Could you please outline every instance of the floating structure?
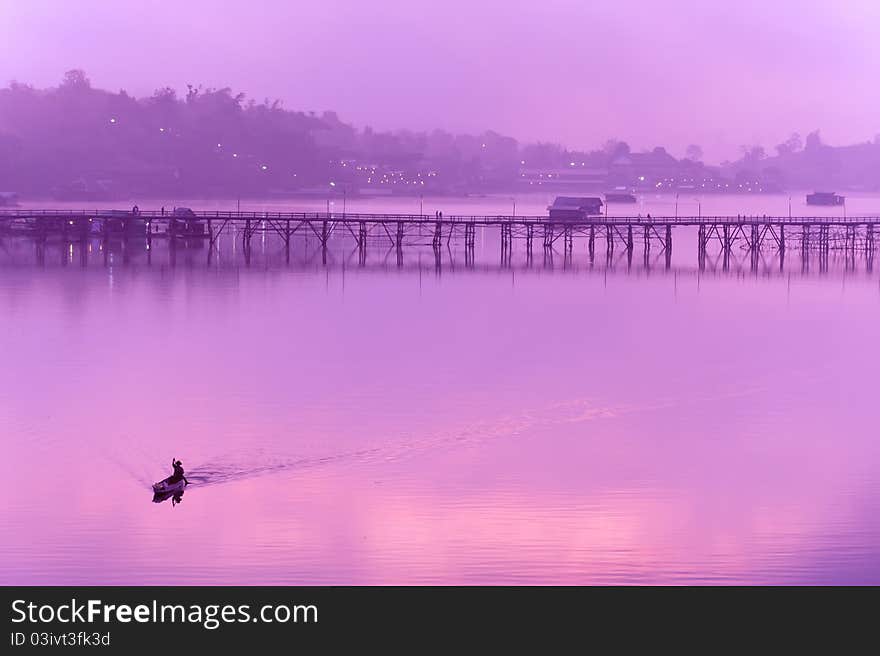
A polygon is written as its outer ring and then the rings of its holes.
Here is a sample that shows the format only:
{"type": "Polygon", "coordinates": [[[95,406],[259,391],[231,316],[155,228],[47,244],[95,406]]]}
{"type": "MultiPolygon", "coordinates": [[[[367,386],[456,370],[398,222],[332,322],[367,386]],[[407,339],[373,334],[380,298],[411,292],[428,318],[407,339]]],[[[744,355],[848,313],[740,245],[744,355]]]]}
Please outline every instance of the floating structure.
{"type": "Polygon", "coordinates": [[[832,192],[814,192],[806,196],[806,202],[808,205],[829,206],[839,206],[845,204],[845,197],[832,192]]]}

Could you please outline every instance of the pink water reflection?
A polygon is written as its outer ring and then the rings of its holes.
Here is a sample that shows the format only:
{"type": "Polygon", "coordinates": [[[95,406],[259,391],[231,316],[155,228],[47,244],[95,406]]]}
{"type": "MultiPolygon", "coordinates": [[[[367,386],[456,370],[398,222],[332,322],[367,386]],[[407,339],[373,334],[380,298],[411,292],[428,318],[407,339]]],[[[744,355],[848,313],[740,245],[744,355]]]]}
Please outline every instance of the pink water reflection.
{"type": "Polygon", "coordinates": [[[0,280],[0,326],[5,360],[0,375],[0,426],[6,455],[0,473],[12,485],[0,515],[6,538],[0,549],[0,583],[123,583],[880,582],[876,378],[880,292],[876,276],[761,279],[488,273],[431,276],[391,272],[175,269],[138,266],[78,269],[6,267],[0,280]],[[179,507],[151,503],[147,484],[164,476],[171,456],[181,457],[195,480],[179,507]]]}

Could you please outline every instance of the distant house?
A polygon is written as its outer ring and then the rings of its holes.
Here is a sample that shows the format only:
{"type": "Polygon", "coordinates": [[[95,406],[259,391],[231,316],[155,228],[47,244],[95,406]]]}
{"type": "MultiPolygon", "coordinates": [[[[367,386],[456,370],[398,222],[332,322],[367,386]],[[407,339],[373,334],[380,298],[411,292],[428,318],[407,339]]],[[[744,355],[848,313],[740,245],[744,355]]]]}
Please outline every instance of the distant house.
{"type": "Polygon", "coordinates": [[[658,182],[668,180],[679,181],[681,169],[681,164],[662,147],[658,147],[649,152],[620,154],[613,159],[610,165],[608,185],[634,187],[655,187],[658,182]]]}
{"type": "Polygon", "coordinates": [[[601,214],[603,202],[599,197],[580,197],[558,196],[548,208],[550,219],[567,220],[578,220],[583,219],[590,215],[596,215],[601,214]]]}

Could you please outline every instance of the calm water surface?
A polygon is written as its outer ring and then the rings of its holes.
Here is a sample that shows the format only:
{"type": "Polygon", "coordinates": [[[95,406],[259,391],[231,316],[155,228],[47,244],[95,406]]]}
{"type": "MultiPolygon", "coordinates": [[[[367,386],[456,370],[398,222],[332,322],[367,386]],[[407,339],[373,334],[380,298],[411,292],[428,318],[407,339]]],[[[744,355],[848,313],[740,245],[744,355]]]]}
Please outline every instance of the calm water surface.
{"type": "MultiPolygon", "coordinates": [[[[488,236],[477,243],[478,266],[465,271],[453,246],[438,273],[430,251],[411,250],[400,270],[378,250],[364,269],[339,245],[326,268],[313,255],[315,243],[296,242],[294,263],[286,266],[277,243],[255,245],[257,260],[245,268],[230,238],[209,266],[205,248],[180,249],[174,259],[161,242],[152,254],[93,251],[86,267],[66,245],[50,245],[39,264],[30,241],[6,238],[0,245],[0,432],[6,501],[0,508],[0,584],[575,583],[880,583],[880,456],[877,391],[880,356],[880,277],[861,262],[822,273],[768,260],[759,270],[698,271],[690,235],[677,232],[674,268],[588,267],[580,244],[571,265],[497,267],[497,245],[488,236]],[[149,484],[168,475],[172,456],[182,459],[191,482],[179,505],[153,503],[149,484]]],[[[443,211],[507,212],[506,199],[442,201],[443,211]]],[[[744,199],[704,199],[702,211],[737,212],[744,199]]],[[[765,197],[745,211],[783,213],[789,198],[765,197]]],[[[355,204],[409,212],[411,200],[355,204]]],[[[867,212],[880,208],[877,198],[851,202],[867,212]]],[[[536,212],[545,199],[519,199],[536,212]]]]}

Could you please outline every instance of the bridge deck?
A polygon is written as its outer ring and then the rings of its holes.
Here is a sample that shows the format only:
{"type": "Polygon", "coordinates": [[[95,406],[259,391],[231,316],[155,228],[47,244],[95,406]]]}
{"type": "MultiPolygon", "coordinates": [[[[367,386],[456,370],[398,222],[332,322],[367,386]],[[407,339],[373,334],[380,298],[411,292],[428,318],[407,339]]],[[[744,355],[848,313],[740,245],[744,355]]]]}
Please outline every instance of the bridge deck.
{"type": "Polygon", "coordinates": [[[674,228],[692,226],[696,228],[698,261],[701,267],[717,248],[727,268],[736,247],[748,252],[754,269],[764,250],[779,252],[781,262],[787,249],[798,248],[804,253],[817,250],[821,261],[827,262],[830,251],[845,251],[850,259],[862,252],[871,268],[880,224],[880,216],[779,216],[757,215],[689,216],[588,216],[573,221],[533,215],[439,215],[368,213],[199,211],[183,216],[161,211],[41,209],[0,209],[0,235],[14,233],[34,237],[40,249],[51,237],[71,244],[100,238],[105,243],[121,239],[135,247],[138,239],[149,254],[153,239],[169,239],[173,249],[178,240],[207,240],[209,259],[223,234],[240,241],[247,262],[250,256],[251,240],[256,235],[281,239],[288,259],[293,237],[318,238],[324,263],[331,243],[355,242],[361,265],[366,261],[367,251],[384,242],[396,251],[398,265],[402,265],[404,247],[432,244],[436,261],[440,263],[442,245],[463,244],[466,265],[473,265],[478,226],[499,237],[502,262],[510,263],[515,241],[525,244],[526,261],[531,262],[534,244],[541,244],[546,255],[560,245],[567,258],[572,256],[575,240],[585,241],[591,262],[598,251],[599,239],[604,242],[606,261],[613,261],[616,248],[630,260],[638,243],[647,262],[655,245],[670,268],[674,228]]]}
{"type": "Polygon", "coordinates": [[[579,219],[552,219],[545,215],[447,215],[437,216],[416,214],[369,213],[199,211],[190,216],[176,216],[168,212],[140,210],[135,214],[129,210],[71,209],[0,209],[0,220],[74,219],[78,218],[103,219],[116,219],[137,218],[143,220],[164,222],[173,219],[239,221],[269,220],[289,222],[320,221],[355,224],[362,223],[399,223],[434,225],[464,224],[494,226],[512,224],[523,225],[541,225],[552,224],[579,227],[614,225],[622,226],[635,225],[709,226],[778,225],[809,226],[860,225],[880,225],[880,215],[852,216],[782,216],[760,215],[644,216],[639,215],[619,216],[594,215],[579,219]]]}

